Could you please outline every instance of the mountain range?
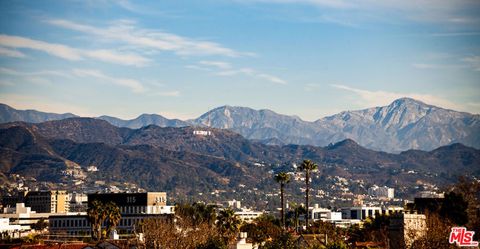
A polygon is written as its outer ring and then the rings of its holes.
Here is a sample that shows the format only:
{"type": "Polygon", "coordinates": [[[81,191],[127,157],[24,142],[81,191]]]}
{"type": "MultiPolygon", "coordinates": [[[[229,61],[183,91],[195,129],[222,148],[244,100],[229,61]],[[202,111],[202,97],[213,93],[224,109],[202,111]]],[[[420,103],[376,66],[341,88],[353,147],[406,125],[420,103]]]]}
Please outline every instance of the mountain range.
{"type": "MultiPolygon", "coordinates": [[[[105,116],[97,117],[119,127],[123,127],[135,129],[152,125],[163,127],[176,127],[199,126],[231,130],[238,133],[248,139],[271,145],[283,145],[290,144],[324,146],[348,139],[352,139],[367,148],[380,151],[397,152],[413,149],[422,150],[432,150],[438,147],[455,143],[459,143],[476,148],[480,148],[480,115],[454,111],[434,106],[409,98],[401,98],[386,106],[354,111],[346,111],[311,122],[305,121],[296,116],[281,115],[270,110],[256,110],[245,107],[222,106],[209,111],[195,119],[188,120],[168,119],[158,114],[143,114],[133,120],[124,120],[113,117],[105,116]]],[[[0,105],[0,122],[24,121],[34,123],[70,117],[74,114],[53,114],[34,111],[18,111],[5,105],[0,105]]]]}
{"type": "MultiPolygon", "coordinates": [[[[293,165],[306,158],[313,160],[320,165],[319,177],[313,179],[313,188],[332,192],[332,177],[342,177],[352,182],[348,185],[353,192],[357,182],[362,189],[373,184],[394,186],[401,193],[406,194],[418,185],[429,184],[433,186],[441,186],[454,182],[459,175],[480,176],[480,151],[460,144],[453,144],[430,151],[409,150],[398,154],[374,151],[363,147],[349,139],[324,147],[319,147],[308,145],[267,145],[247,139],[236,133],[225,129],[186,127],[160,127],[152,125],[136,129],[116,127],[103,120],[88,118],[70,118],[61,120],[38,123],[13,122],[0,125],[0,174],[5,175],[17,174],[27,177],[32,177],[39,182],[48,182],[73,187],[74,181],[65,175],[65,171],[75,171],[85,175],[88,167],[94,165],[99,171],[90,173],[84,181],[92,181],[79,186],[96,186],[98,180],[110,183],[133,183],[148,190],[156,191],[160,190],[170,192],[173,196],[205,194],[220,189],[229,193],[245,196],[252,192],[242,192],[242,187],[247,191],[257,191],[260,197],[272,192],[273,173],[282,170],[295,172],[293,165]]],[[[300,190],[300,182],[289,185],[293,193],[300,190]]]]}

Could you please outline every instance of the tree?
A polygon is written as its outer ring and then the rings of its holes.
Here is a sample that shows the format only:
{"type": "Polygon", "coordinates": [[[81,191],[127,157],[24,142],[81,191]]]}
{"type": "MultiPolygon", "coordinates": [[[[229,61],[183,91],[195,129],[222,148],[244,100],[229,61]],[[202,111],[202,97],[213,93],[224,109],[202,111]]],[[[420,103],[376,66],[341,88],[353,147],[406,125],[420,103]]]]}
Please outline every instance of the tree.
{"type": "Polygon", "coordinates": [[[259,249],[275,249],[279,248],[286,249],[301,249],[296,245],[295,240],[291,234],[289,233],[282,233],[281,235],[277,237],[272,240],[267,242],[262,246],[259,247],[259,249]]]}
{"type": "Polygon", "coordinates": [[[323,236],[323,243],[326,245],[333,244],[331,243],[336,243],[345,242],[346,237],[346,231],[342,228],[337,227],[334,223],[319,220],[314,222],[313,222],[311,226],[310,227],[310,231],[311,231],[315,234],[320,234],[318,235],[323,236]]]}
{"type": "Polygon", "coordinates": [[[299,222],[299,217],[304,214],[306,213],[305,207],[304,206],[300,204],[300,205],[294,202],[292,202],[291,201],[290,206],[293,210],[291,210],[287,213],[287,217],[289,217],[290,224],[291,222],[295,228],[295,231],[298,232],[299,222]]]}
{"type": "Polygon", "coordinates": [[[289,175],[285,172],[281,172],[277,174],[274,176],[276,182],[280,183],[281,201],[281,219],[282,227],[285,228],[285,221],[284,206],[285,208],[284,201],[284,190],[285,184],[289,183],[290,181],[290,175],[289,175]]]}
{"type": "Polygon", "coordinates": [[[444,200],[438,213],[443,217],[448,219],[454,224],[463,226],[468,223],[468,216],[467,212],[468,206],[468,202],[464,200],[463,196],[454,192],[450,192],[445,194],[444,200]]]}
{"type": "Polygon", "coordinates": [[[88,219],[91,225],[91,231],[92,239],[96,241],[100,239],[101,237],[101,225],[103,221],[102,217],[104,212],[103,209],[103,204],[99,201],[97,200],[93,200],[95,201],[92,201],[90,206],[89,206],[87,211],[88,219]]]}
{"type": "Polygon", "coordinates": [[[106,221],[106,235],[109,236],[109,235],[116,227],[119,223],[121,219],[121,215],[119,207],[114,203],[110,202],[105,205],[106,216],[107,214],[106,221]]]}
{"type": "Polygon", "coordinates": [[[222,240],[217,237],[210,237],[206,242],[197,246],[196,249],[228,249],[227,244],[222,240]]]}
{"type": "Polygon", "coordinates": [[[116,227],[120,221],[121,217],[120,211],[118,207],[115,203],[111,202],[106,204],[101,202],[95,199],[88,208],[87,213],[88,219],[91,225],[92,239],[97,240],[104,239],[106,235],[116,227]],[[105,235],[102,232],[102,224],[107,220],[107,229],[105,235]]]}
{"type": "Polygon", "coordinates": [[[271,215],[263,214],[255,219],[252,223],[243,224],[240,230],[243,232],[247,232],[248,236],[254,244],[262,244],[267,241],[270,241],[276,238],[282,234],[282,229],[277,219],[271,215]]]}
{"type": "Polygon", "coordinates": [[[161,248],[223,248],[224,241],[215,225],[215,210],[213,206],[200,203],[188,204],[177,204],[175,215],[170,215],[166,217],[146,219],[138,226],[137,231],[144,234],[146,248],[156,249],[161,248]]]}
{"type": "Polygon", "coordinates": [[[218,216],[217,219],[217,227],[220,233],[225,240],[225,241],[229,241],[233,239],[238,231],[241,221],[237,216],[232,209],[228,208],[220,211],[218,216]]]}
{"type": "Polygon", "coordinates": [[[480,240],[480,181],[467,177],[460,177],[459,182],[454,185],[451,190],[452,191],[463,196],[463,199],[468,203],[467,214],[468,218],[468,222],[466,225],[469,230],[475,231],[474,240],[480,240]]]}
{"type": "Polygon", "coordinates": [[[310,173],[318,168],[318,165],[313,162],[310,160],[304,160],[301,164],[299,168],[300,171],[304,171],[305,173],[306,190],[305,193],[306,214],[305,215],[306,223],[306,227],[308,230],[309,222],[309,189],[310,177],[310,173]]]}
{"type": "Polygon", "coordinates": [[[48,222],[46,222],[45,218],[40,218],[42,219],[39,219],[36,223],[32,225],[32,228],[36,230],[37,231],[41,231],[48,227],[48,222]]]}

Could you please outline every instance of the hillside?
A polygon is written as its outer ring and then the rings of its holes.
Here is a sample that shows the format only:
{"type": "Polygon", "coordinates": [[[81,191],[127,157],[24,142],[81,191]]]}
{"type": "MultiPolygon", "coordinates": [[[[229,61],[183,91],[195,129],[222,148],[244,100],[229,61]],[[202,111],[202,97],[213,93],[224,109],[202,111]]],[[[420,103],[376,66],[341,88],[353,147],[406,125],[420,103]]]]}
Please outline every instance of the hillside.
{"type": "MultiPolygon", "coordinates": [[[[337,191],[331,188],[335,177],[342,177],[349,180],[348,188],[353,192],[364,191],[372,184],[387,185],[397,188],[399,196],[413,194],[418,185],[433,186],[444,186],[455,181],[460,174],[480,177],[480,151],[460,144],[455,144],[439,148],[430,152],[415,150],[394,154],[374,151],[363,147],[349,139],[324,147],[301,145],[271,146],[253,142],[233,132],[221,129],[186,127],[180,128],[149,126],[138,129],[118,128],[102,120],[82,118],[72,118],[63,120],[32,124],[18,122],[0,125],[1,174],[9,175],[13,173],[35,178],[39,181],[59,183],[75,188],[72,177],[65,175],[65,171],[73,171],[85,176],[83,188],[95,190],[97,180],[106,181],[105,186],[123,183],[131,183],[148,190],[168,190],[173,196],[194,195],[218,190],[227,191],[227,196],[239,198],[253,191],[265,194],[273,192],[276,185],[272,179],[272,174],[280,170],[295,172],[294,165],[307,158],[319,163],[320,169],[313,181],[314,190],[337,191]],[[87,172],[87,167],[93,165],[98,168],[98,172],[87,172]],[[211,131],[206,135],[195,135],[194,131],[211,131]]],[[[302,182],[293,182],[289,187],[294,192],[298,192],[302,182]]]]}

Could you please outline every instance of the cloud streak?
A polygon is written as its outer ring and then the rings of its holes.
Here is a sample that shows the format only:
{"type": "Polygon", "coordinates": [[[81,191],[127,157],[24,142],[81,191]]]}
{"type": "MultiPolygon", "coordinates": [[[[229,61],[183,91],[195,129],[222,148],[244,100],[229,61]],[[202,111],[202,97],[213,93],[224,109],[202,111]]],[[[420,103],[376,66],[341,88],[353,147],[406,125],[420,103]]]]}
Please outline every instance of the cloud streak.
{"type": "MultiPolygon", "coordinates": [[[[84,50],[70,47],[62,44],[46,42],[18,36],[0,35],[0,46],[13,48],[16,49],[30,49],[44,52],[63,59],[71,61],[80,61],[86,58],[90,58],[105,62],[124,65],[141,66],[146,65],[149,61],[148,59],[139,55],[128,53],[120,53],[110,50],[84,50]]],[[[10,49],[10,54],[13,52],[10,49]]]]}
{"type": "Polygon", "coordinates": [[[268,81],[276,84],[285,85],[288,83],[285,80],[273,75],[259,72],[251,68],[243,68],[235,69],[230,63],[221,61],[200,61],[198,64],[201,66],[195,65],[188,65],[187,68],[206,71],[215,71],[214,75],[221,76],[231,76],[242,75],[268,81]]]}
{"type": "Polygon", "coordinates": [[[61,19],[46,20],[49,24],[71,30],[80,32],[94,36],[108,42],[121,42],[142,50],[147,49],[161,51],[170,51],[183,56],[193,56],[216,55],[231,57],[253,56],[253,53],[240,52],[223,46],[220,44],[213,42],[194,39],[166,32],[155,30],[137,28],[132,21],[118,21],[113,25],[108,27],[100,28],[92,26],[61,19]]]}
{"type": "Polygon", "coordinates": [[[26,56],[26,55],[16,50],[8,49],[9,48],[0,47],[0,56],[3,56],[17,58],[25,58],[26,56]]]}

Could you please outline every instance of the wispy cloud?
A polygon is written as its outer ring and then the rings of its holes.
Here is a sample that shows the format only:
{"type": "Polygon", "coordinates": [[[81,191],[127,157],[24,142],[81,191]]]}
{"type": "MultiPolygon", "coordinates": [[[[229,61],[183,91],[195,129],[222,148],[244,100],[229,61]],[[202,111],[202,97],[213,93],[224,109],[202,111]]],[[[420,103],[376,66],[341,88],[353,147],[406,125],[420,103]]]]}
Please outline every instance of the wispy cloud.
{"type": "Polygon", "coordinates": [[[71,78],[71,74],[66,73],[61,71],[49,70],[37,71],[29,72],[19,71],[14,69],[2,67],[0,67],[0,73],[4,75],[21,76],[25,77],[28,76],[58,76],[62,77],[71,78]]]}
{"type": "Polygon", "coordinates": [[[192,69],[204,71],[211,71],[213,70],[209,68],[196,65],[186,65],[185,68],[190,69],[192,69]]]}
{"type": "Polygon", "coordinates": [[[183,56],[208,55],[217,55],[231,57],[250,56],[254,55],[253,53],[241,52],[225,47],[218,43],[190,38],[178,35],[157,30],[144,29],[136,27],[134,22],[130,21],[121,20],[108,27],[99,28],[92,26],[61,19],[46,20],[49,23],[56,26],[92,35],[105,41],[116,42],[121,42],[130,46],[134,46],[138,49],[150,49],[161,51],[171,51],[183,56]]]}
{"type": "Polygon", "coordinates": [[[18,36],[0,35],[0,46],[22,49],[29,49],[41,51],[60,58],[72,61],[79,61],[87,58],[91,58],[102,61],[112,63],[125,65],[142,66],[148,63],[148,59],[139,55],[128,53],[121,53],[110,50],[87,50],[74,48],[61,44],[51,43],[18,36]]]}
{"type": "Polygon", "coordinates": [[[465,111],[469,108],[462,106],[440,97],[428,94],[408,93],[403,93],[383,91],[373,91],[361,89],[354,88],[344,85],[332,84],[331,86],[335,88],[347,91],[355,94],[355,95],[360,98],[356,98],[356,104],[360,105],[363,108],[375,106],[382,106],[387,105],[397,99],[404,97],[408,97],[425,102],[425,103],[435,105],[440,107],[453,109],[456,110],[465,111]]]}
{"type": "Polygon", "coordinates": [[[220,71],[216,73],[215,74],[219,76],[229,76],[242,75],[249,76],[255,78],[272,82],[272,83],[284,85],[288,83],[284,80],[276,76],[268,74],[258,72],[255,70],[251,68],[239,68],[241,69],[236,69],[220,71]]]}
{"type": "Polygon", "coordinates": [[[207,71],[214,71],[214,74],[218,76],[231,76],[242,75],[251,77],[256,78],[262,80],[266,80],[273,83],[284,85],[288,82],[276,76],[270,74],[259,72],[251,68],[244,67],[239,69],[235,68],[230,63],[221,61],[201,61],[196,65],[190,65],[186,66],[187,68],[200,70],[207,71]]]}
{"type": "Polygon", "coordinates": [[[114,63],[126,65],[139,66],[143,66],[147,65],[150,60],[142,56],[136,54],[130,53],[120,53],[109,50],[102,49],[100,50],[84,51],[87,56],[101,61],[114,63]]]}
{"type": "Polygon", "coordinates": [[[230,69],[232,67],[229,63],[221,61],[200,61],[199,64],[206,66],[212,66],[216,67],[220,69],[230,69]]]}
{"type": "Polygon", "coordinates": [[[62,45],[63,44],[49,43],[45,42],[17,36],[0,35],[0,45],[5,47],[20,48],[24,48],[42,51],[55,56],[65,59],[74,61],[82,59],[81,52],[68,46],[62,45]]]}
{"type": "Polygon", "coordinates": [[[94,78],[108,82],[117,85],[129,88],[134,92],[137,93],[141,93],[145,91],[145,89],[143,85],[138,81],[133,79],[127,78],[122,78],[114,77],[104,74],[104,73],[97,70],[81,69],[74,69],[73,74],[80,77],[87,77],[94,78]]]}
{"type": "Polygon", "coordinates": [[[0,47],[0,56],[3,56],[17,58],[24,58],[27,56],[19,51],[6,48],[2,47],[0,47]]]}
{"type": "Polygon", "coordinates": [[[256,77],[267,80],[271,82],[284,85],[288,83],[284,80],[278,77],[268,74],[262,73],[258,73],[260,74],[256,74],[256,77]]]}

